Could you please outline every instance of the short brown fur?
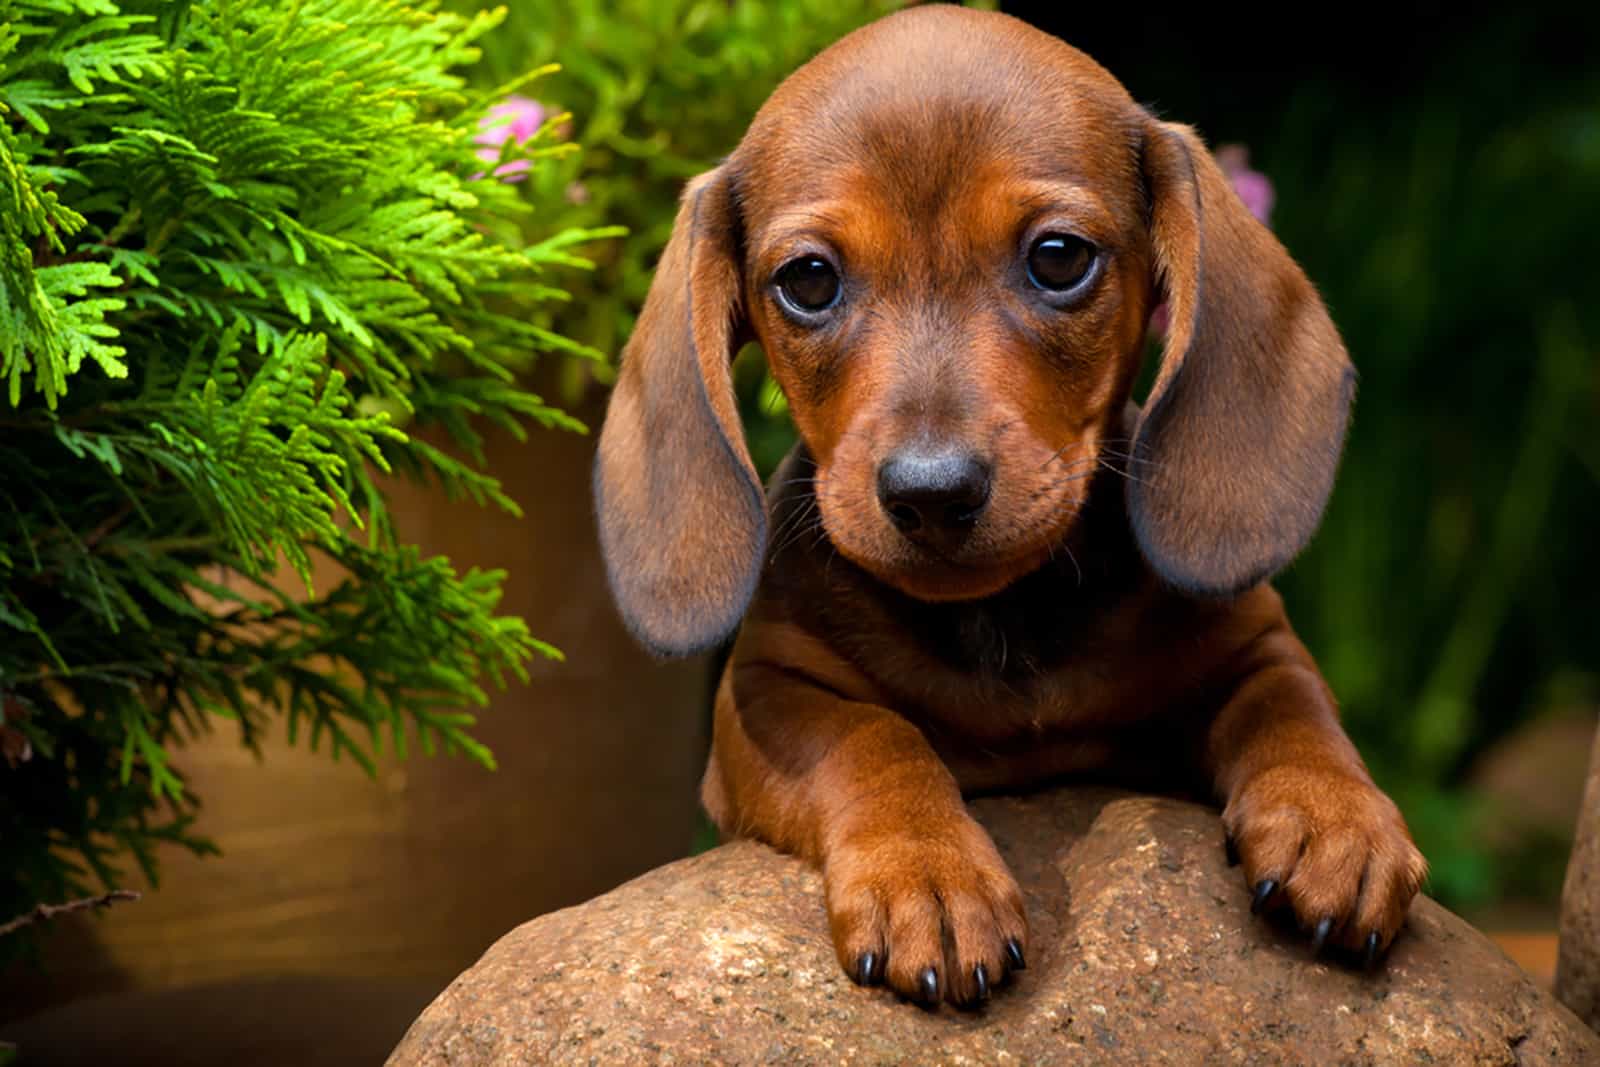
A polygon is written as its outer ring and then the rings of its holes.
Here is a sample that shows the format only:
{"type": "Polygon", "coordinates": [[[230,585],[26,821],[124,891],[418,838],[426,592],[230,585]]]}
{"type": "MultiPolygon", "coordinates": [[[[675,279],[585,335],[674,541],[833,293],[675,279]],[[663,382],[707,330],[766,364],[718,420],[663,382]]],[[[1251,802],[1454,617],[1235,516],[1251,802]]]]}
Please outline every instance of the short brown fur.
{"type": "Polygon", "coordinates": [[[667,654],[712,646],[744,619],[716,700],[714,745],[702,800],[720,827],[805,856],[824,871],[833,941],[846,972],[920,1000],[976,1005],[1023,960],[1029,931],[1018,886],[961,796],[1081,774],[1216,797],[1248,885],[1330,944],[1373,957],[1395,937],[1426,870],[1395,806],[1376,787],[1340,726],[1333,698],[1265,580],[1306,544],[1329,494],[1351,402],[1353,374],[1336,330],[1309,282],[1268,230],[1250,217],[1193,131],[1151,117],[1101,67],[1061,42],[1002,15],[930,6],[894,15],[845,38],[785,81],[724,164],[692,184],[624,362],[601,441],[595,482],[603,542],[618,604],[641,640],[667,654]],[[955,548],[932,550],[900,534],[877,499],[877,472],[892,451],[921,440],[958,441],[992,465],[991,496],[970,535],[955,548]],[[765,509],[736,417],[729,362],[745,339],[759,340],[790,402],[802,442],[774,478],[765,509]],[[1100,275],[1070,307],[1042,305],[1022,266],[1029,240],[1044,230],[1080,235],[1098,250],[1100,275]],[[824,321],[801,322],[779,305],[773,279],[784,263],[807,254],[838,264],[844,296],[824,321]],[[1152,307],[1165,298],[1171,323],[1157,380],[1142,412],[1129,402],[1152,307]]]}

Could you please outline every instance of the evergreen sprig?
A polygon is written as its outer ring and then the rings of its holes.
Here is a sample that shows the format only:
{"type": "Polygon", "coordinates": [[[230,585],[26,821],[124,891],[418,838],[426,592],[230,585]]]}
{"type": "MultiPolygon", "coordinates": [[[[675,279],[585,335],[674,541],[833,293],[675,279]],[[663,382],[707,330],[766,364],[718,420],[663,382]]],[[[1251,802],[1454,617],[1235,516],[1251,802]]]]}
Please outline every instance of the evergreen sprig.
{"type": "Polygon", "coordinates": [[[516,510],[483,463],[477,426],[582,428],[516,381],[538,353],[597,356],[547,327],[547,307],[566,296],[546,272],[589,266],[577,248],[614,230],[567,228],[529,244],[523,236],[539,183],[507,184],[491,174],[502,162],[566,154],[551,129],[485,163],[472,140],[492,103],[545,68],[489,93],[469,91],[461,72],[503,12],[461,16],[389,0],[0,0],[0,581],[0,917],[117,884],[128,854],[154,880],[158,842],[209,850],[191,831],[196,805],[173,756],[181,741],[223,718],[253,747],[271,722],[370,769],[378,752],[446,749],[493,765],[470,731],[483,680],[525,679],[528,659],[559,654],[497,608],[503,574],[456,570],[397,539],[375,474],[395,468],[438,481],[450,494],[516,510]],[[465,459],[407,433],[431,422],[450,431],[465,459]],[[312,588],[313,556],[325,556],[344,576],[332,590],[312,588]],[[300,580],[273,579],[287,565],[300,580]]]}

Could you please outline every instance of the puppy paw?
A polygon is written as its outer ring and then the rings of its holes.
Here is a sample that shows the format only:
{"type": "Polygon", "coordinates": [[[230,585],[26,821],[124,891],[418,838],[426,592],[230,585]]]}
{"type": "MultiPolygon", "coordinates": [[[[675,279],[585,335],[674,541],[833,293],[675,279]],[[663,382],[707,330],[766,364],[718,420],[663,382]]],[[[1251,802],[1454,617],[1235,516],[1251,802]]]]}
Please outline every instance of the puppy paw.
{"type": "Polygon", "coordinates": [[[885,984],[903,996],[931,1009],[946,1000],[959,1008],[979,1008],[1012,973],[1025,967],[1027,927],[1021,892],[986,832],[966,814],[933,830],[898,827],[850,835],[828,852],[824,873],[832,938],[840,963],[853,980],[864,985],[885,984]]]}
{"type": "Polygon", "coordinates": [[[1222,818],[1251,892],[1253,913],[1290,910],[1317,954],[1329,945],[1341,948],[1370,967],[1382,956],[1396,935],[1426,874],[1427,863],[1414,845],[1398,810],[1390,799],[1367,781],[1337,772],[1282,765],[1263,772],[1247,782],[1229,802],[1222,818]]]}

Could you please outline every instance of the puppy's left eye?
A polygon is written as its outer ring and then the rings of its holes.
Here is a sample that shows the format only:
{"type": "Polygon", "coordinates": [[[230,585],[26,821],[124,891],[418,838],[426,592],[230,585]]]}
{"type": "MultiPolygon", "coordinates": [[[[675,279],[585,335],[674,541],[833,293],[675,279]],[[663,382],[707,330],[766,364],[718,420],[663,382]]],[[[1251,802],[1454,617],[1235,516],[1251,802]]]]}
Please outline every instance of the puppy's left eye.
{"type": "Polygon", "coordinates": [[[1027,265],[1029,280],[1037,288],[1051,292],[1066,292],[1081,284],[1090,274],[1095,264],[1096,250],[1089,242],[1070,234],[1044,234],[1032,244],[1028,254],[1027,265]]]}
{"type": "Polygon", "coordinates": [[[815,314],[831,308],[838,300],[841,286],[839,276],[831,264],[820,257],[812,255],[791,260],[778,270],[775,281],[783,300],[794,309],[806,314],[815,314]]]}

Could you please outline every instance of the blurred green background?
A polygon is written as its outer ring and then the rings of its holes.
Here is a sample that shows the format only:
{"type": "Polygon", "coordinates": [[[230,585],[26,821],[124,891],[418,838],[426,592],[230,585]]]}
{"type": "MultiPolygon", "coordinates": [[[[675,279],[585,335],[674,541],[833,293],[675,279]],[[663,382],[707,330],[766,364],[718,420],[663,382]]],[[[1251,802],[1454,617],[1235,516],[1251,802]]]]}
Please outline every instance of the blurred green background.
{"type": "MultiPolygon", "coordinates": [[[[1457,909],[1554,908],[1600,680],[1591,553],[1600,532],[1600,271],[1593,252],[1600,239],[1600,75],[1585,49],[1600,29],[1597,13],[1451,9],[1346,8],[1310,33],[1237,7],[1123,11],[1016,7],[1013,11],[1089,52],[1164,116],[1196,124],[1212,143],[1241,142],[1277,189],[1273,227],[1323,291],[1362,375],[1355,422],[1335,495],[1316,543],[1279,581],[1296,624],[1342,701],[1348,727],[1381,784],[1398,799],[1433,867],[1430,891],[1457,909]]],[[[559,184],[564,223],[625,223],[632,235],[599,251],[600,266],[561,316],[560,330],[612,354],[621,347],[668,233],[681,183],[731,150],[763,97],[792,69],[841,33],[896,5],[829,0],[758,3],[747,0],[521,0],[491,41],[482,72],[486,84],[547,60],[565,69],[539,86],[543,104],[570,113],[570,134],[585,150],[536,180],[559,184]]],[[[740,374],[757,460],[770,466],[790,441],[781,401],[755,359],[741,359],[740,374]]]]}

